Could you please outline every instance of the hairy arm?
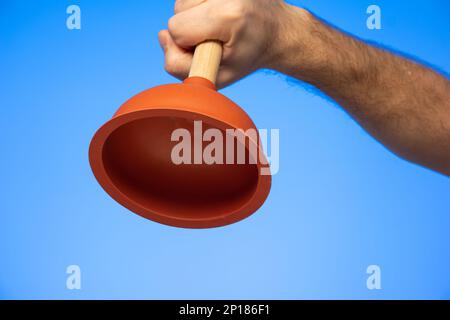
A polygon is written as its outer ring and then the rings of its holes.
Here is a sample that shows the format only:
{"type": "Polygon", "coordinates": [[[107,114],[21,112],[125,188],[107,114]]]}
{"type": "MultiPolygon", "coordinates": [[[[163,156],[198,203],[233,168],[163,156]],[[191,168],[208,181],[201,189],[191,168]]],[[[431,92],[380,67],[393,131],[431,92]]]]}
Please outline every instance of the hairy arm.
{"type": "Polygon", "coordinates": [[[206,39],[216,39],[224,41],[224,62],[219,75],[219,85],[225,86],[260,68],[272,69],[312,84],[334,99],[362,126],[373,136],[400,157],[450,176],[450,82],[446,78],[430,69],[382,49],[372,46],[332,28],[305,10],[277,0],[229,0],[225,6],[222,0],[178,0],[178,12],[169,25],[169,32],[163,31],[159,36],[166,53],[166,69],[180,79],[187,75],[192,57],[189,48],[206,39]],[[198,23],[188,23],[189,18],[210,15],[209,26],[198,23]],[[183,24],[186,31],[182,31],[183,24]]]}
{"type": "Polygon", "coordinates": [[[335,100],[359,123],[372,135],[395,153],[408,160],[450,175],[450,83],[446,78],[419,64],[378,48],[369,45],[332,28],[323,23],[310,14],[296,10],[288,30],[282,31],[284,47],[272,61],[271,68],[307,82],[317,87],[335,100]]]}

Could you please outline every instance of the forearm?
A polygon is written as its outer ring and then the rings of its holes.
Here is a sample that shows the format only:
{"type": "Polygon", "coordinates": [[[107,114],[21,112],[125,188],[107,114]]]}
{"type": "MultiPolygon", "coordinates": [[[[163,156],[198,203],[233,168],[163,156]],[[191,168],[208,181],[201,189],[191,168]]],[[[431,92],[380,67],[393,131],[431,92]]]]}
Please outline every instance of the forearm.
{"type": "Polygon", "coordinates": [[[291,7],[280,27],[278,51],[274,51],[269,67],[314,85],[338,102],[343,108],[371,134],[394,152],[404,158],[450,175],[450,85],[447,79],[431,70],[416,63],[364,43],[328,26],[301,9],[291,7]]]}

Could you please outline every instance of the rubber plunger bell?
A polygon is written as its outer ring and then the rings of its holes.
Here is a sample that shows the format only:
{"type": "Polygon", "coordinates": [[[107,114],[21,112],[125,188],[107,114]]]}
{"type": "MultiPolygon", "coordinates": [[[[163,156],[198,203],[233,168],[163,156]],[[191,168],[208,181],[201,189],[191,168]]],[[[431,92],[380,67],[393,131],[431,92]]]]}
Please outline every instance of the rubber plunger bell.
{"type": "MultiPolygon", "coordinates": [[[[120,107],[111,120],[101,127],[96,133],[91,142],[89,153],[91,167],[97,180],[107,193],[118,202],[130,210],[148,219],[167,225],[188,228],[208,228],[224,226],[242,220],[255,212],[265,201],[270,191],[271,178],[266,159],[262,151],[259,136],[246,135],[246,139],[234,139],[233,162],[225,161],[225,151],[223,163],[206,164],[204,160],[199,163],[175,164],[172,158],[172,151],[179,142],[172,140],[172,133],[178,129],[186,129],[190,133],[193,141],[196,133],[196,125],[201,121],[203,134],[207,129],[218,129],[224,136],[223,147],[225,148],[228,129],[245,131],[252,129],[257,132],[255,125],[245,112],[229,99],[217,92],[215,84],[222,55],[222,46],[220,42],[208,41],[196,47],[189,78],[182,83],[159,86],[145,91],[133,97],[120,107]],[[257,148],[259,157],[257,161],[250,161],[248,154],[244,165],[236,159],[239,142],[245,144],[246,151],[257,148]],[[262,174],[264,168],[266,173],[262,174]]],[[[191,145],[192,158],[196,152],[194,141],[191,145]]],[[[204,149],[210,142],[201,142],[204,149]]]]}

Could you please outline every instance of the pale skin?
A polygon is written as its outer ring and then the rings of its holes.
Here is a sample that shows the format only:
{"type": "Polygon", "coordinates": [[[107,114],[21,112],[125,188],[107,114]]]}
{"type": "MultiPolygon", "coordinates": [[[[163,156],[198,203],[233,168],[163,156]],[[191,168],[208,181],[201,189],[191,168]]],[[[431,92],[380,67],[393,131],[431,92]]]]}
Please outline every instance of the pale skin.
{"type": "Polygon", "coordinates": [[[188,76],[193,56],[192,49],[198,44],[206,40],[221,40],[224,45],[223,61],[218,75],[217,86],[223,88],[260,69],[272,69],[313,85],[335,100],[366,130],[395,154],[409,161],[450,176],[450,83],[447,78],[420,64],[384,50],[370,45],[330,27],[304,9],[287,4],[281,0],[177,0],[175,7],[175,15],[169,20],[168,29],[160,32],[159,39],[165,53],[165,65],[167,72],[180,79],[184,79],[188,76]]]}

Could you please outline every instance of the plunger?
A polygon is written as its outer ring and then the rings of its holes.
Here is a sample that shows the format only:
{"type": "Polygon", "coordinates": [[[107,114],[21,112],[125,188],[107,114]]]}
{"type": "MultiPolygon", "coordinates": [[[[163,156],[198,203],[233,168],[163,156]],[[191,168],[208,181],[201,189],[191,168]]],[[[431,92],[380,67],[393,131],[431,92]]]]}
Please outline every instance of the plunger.
{"type": "MultiPolygon", "coordinates": [[[[172,158],[172,151],[177,142],[172,141],[172,132],[183,127],[194,136],[195,121],[201,121],[204,130],[217,129],[226,137],[229,129],[245,131],[249,129],[256,130],[254,123],[242,109],[228,98],[217,92],[215,84],[222,56],[222,43],[215,41],[207,41],[196,47],[189,77],[183,83],[164,85],[147,90],[133,97],[123,104],[110,120],[97,131],[91,142],[89,152],[90,164],[97,181],[112,198],[133,212],[153,221],[172,226],[186,228],[210,228],[228,225],[246,218],[258,210],[265,201],[270,191],[271,183],[270,173],[262,174],[263,169],[269,169],[261,144],[259,136],[255,139],[248,136],[244,143],[247,151],[256,146],[260,157],[257,161],[233,162],[207,164],[203,161],[199,164],[175,164],[172,158]]],[[[194,155],[194,144],[191,150],[194,155]]]]}

